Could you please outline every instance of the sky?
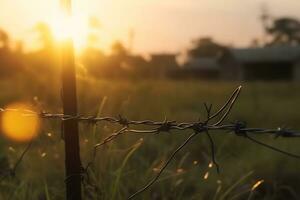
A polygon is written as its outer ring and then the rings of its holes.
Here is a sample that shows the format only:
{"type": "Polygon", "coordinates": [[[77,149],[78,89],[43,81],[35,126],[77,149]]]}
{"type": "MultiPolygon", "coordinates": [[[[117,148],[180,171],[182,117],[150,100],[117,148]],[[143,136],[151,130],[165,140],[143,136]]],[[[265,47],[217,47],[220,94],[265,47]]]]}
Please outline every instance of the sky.
{"type": "MultiPolygon", "coordinates": [[[[263,35],[262,25],[259,19],[262,5],[267,6],[270,14],[275,17],[286,16],[292,16],[300,19],[300,0],[73,0],[74,12],[84,15],[97,17],[102,25],[97,33],[99,36],[99,45],[103,48],[108,48],[114,40],[119,40],[128,46],[131,44],[133,52],[140,53],[179,52],[187,48],[191,45],[191,40],[201,37],[209,36],[222,43],[240,47],[248,45],[253,38],[261,38],[263,35]]],[[[31,48],[36,39],[32,27],[38,22],[44,21],[48,22],[53,19],[53,15],[59,7],[59,0],[0,0],[0,27],[9,32],[12,38],[18,40],[24,40],[26,48],[31,48]]]]}

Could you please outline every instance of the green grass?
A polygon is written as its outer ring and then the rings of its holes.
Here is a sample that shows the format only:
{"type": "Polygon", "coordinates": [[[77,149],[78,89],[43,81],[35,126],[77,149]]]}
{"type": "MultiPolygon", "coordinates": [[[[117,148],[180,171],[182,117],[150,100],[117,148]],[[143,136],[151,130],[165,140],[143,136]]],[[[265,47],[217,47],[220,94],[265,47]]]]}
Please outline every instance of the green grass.
{"type": "MultiPolygon", "coordinates": [[[[256,145],[242,137],[238,137],[232,134],[212,134],[217,146],[217,159],[221,168],[221,175],[217,174],[215,169],[207,166],[211,162],[209,144],[206,136],[199,135],[179,153],[157,183],[136,199],[213,199],[217,200],[226,199],[248,199],[250,194],[252,199],[293,199],[300,192],[298,173],[300,165],[300,161],[288,157],[256,145]],[[250,189],[257,181],[262,179],[266,181],[251,194],[250,189]],[[205,172],[209,172],[208,179],[203,179],[205,172]],[[195,166],[194,161],[198,162],[195,166]]],[[[199,118],[205,119],[204,102],[212,103],[214,111],[221,106],[229,95],[241,83],[189,81],[102,81],[80,80],[78,84],[79,107],[80,113],[105,116],[115,116],[121,114],[131,119],[146,119],[163,120],[166,116],[168,120],[193,121],[199,118]]],[[[157,174],[153,169],[159,167],[173,151],[191,133],[187,132],[175,132],[155,135],[122,135],[114,142],[99,149],[94,165],[89,171],[91,181],[97,188],[90,185],[85,186],[84,199],[124,199],[137,190],[157,174]]],[[[0,199],[28,199],[32,200],[51,199],[64,199],[64,170],[63,143],[61,139],[59,122],[49,122],[45,121],[38,137],[35,141],[32,148],[20,166],[14,179],[6,179],[0,183],[0,199]],[[51,137],[46,136],[49,132],[53,133],[51,137]],[[42,157],[43,152],[47,155],[42,157]]],[[[249,126],[275,128],[280,125],[300,130],[299,115],[300,91],[300,85],[295,83],[258,83],[244,83],[241,95],[227,122],[232,122],[236,120],[245,120],[249,126]]],[[[45,85],[29,88],[30,83],[22,84],[16,80],[12,91],[11,84],[4,82],[0,83],[1,92],[0,97],[1,106],[13,101],[23,101],[35,103],[39,107],[55,112],[61,112],[59,94],[59,90],[54,88],[47,89],[45,85]],[[34,96],[38,96],[38,102],[32,100],[34,96]]],[[[80,125],[82,158],[83,164],[87,164],[90,159],[93,145],[101,140],[120,127],[100,122],[97,127],[90,125],[80,125]]],[[[14,163],[26,144],[15,144],[3,138],[0,145],[0,160],[7,160],[7,165],[3,164],[2,168],[14,163]],[[9,150],[11,146],[16,151],[9,150]]],[[[274,140],[271,136],[265,135],[256,137],[263,141],[291,152],[300,154],[299,139],[280,139],[274,140]]]]}

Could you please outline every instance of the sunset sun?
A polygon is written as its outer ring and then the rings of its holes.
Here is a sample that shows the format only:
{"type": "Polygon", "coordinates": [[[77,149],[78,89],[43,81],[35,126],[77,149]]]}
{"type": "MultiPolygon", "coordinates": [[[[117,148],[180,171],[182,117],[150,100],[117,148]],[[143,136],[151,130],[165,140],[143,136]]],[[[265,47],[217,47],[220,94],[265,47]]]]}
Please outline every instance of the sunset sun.
{"type": "Polygon", "coordinates": [[[51,22],[50,20],[50,26],[55,39],[58,41],[62,41],[66,39],[71,38],[73,41],[75,48],[78,49],[82,48],[86,43],[86,40],[88,36],[88,19],[87,15],[83,14],[84,13],[75,12],[70,16],[68,16],[62,12],[58,12],[53,15],[51,22]]]}

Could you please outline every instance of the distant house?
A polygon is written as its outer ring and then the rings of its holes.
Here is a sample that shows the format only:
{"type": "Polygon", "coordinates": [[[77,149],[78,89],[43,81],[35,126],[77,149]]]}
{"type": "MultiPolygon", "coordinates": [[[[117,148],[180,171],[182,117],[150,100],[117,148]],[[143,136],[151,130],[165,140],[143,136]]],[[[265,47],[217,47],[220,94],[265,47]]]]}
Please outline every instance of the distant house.
{"type": "Polygon", "coordinates": [[[152,70],[151,71],[152,75],[156,77],[157,78],[164,78],[172,75],[179,67],[178,62],[177,64],[176,58],[177,54],[171,54],[164,53],[160,54],[152,54],[149,62],[149,66],[150,66],[152,70]]]}
{"type": "Polygon", "coordinates": [[[229,80],[294,80],[300,81],[300,46],[271,46],[269,47],[252,48],[238,49],[230,49],[223,54],[219,59],[220,67],[220,75],[222,79],[229,80]]]}
{"type": "Polygon", "coordinates": [[[191,58],[184,64],[182,69],[181,72],[181,77],[184,78],[192,78],[211,79],[216,79],[220,77],[220,65],[217,59],[218,58],[204,57],[199,57],[197,58],[191,58]]]}

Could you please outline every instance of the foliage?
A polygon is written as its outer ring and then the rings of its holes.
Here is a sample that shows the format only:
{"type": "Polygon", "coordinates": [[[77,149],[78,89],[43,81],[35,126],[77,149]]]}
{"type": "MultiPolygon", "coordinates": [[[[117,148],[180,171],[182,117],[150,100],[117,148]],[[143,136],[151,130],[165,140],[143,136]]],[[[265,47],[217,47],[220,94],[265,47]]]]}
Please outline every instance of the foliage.
{"type": "Polygon", "coordinates": [[[274,19],[269,27],[266,28],[267,33],[272,37],[270,44],[270,45],[279,44],[298,45],[300,44],[300,22],[298,19],[292,18],[284,17],[282,18],[274,19]]]}
{"type": "Polygon", "coordinates": [[[193,41],[193,47],[187,52],[188,56],[193,57],[191,58],[204,57],[210,57],[214,58],[219,56],[223,54],[226,50],[226,46],[216,43],[212,38],[206,37],[208,38],[200,38],[196,40],[193,41]]]}

